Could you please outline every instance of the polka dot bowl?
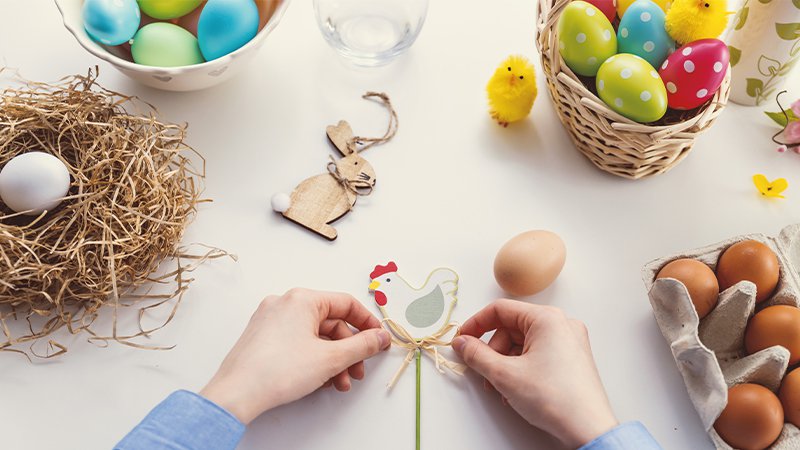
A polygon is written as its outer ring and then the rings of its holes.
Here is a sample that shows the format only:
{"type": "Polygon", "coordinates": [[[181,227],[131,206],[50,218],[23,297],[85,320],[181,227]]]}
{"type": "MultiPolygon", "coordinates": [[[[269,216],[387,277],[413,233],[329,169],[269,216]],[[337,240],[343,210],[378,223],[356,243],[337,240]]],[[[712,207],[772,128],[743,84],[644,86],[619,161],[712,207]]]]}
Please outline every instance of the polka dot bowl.
{"type": "Polygon", "coordinates": [[[630,179],[640,179],[664,173],[679,164],[690,152],[697,138],[713,124],[727,103],[730,92],[730,67],[726,72],[720,87],[707,102],[694,109],[686,111],[669,110],[663,118],[655,122],[643,124],[629,119],[614,111],[596,95],[596,79],[577,75],[566,65],[559,52],[558,19],[571,0],[538,0],[537,33],[536,42],[550,95],[560,119],[567,130],[576,148],[598,168],[614,175],[630,179]]]}
{"type": "Polygon", "coordinates": [[[265,42],[266,38],[275,28],[280,21],[290,0],[274,0],[275,10],[254,38],[236,51],[217,59],[200,64],[166,68],[140,65],[133,62],[128,51],[123,46],[109,47],[101,45],[90,38],[84,29],[81,11],[83,0],[54,0],[62,15],[64,25],[76,39],[81,46],[90,53],[109,63],[125,75],[145,85],[160,89],[172,91],[193,91],[212,87],[229,79],[245,68],[265,42]]]}

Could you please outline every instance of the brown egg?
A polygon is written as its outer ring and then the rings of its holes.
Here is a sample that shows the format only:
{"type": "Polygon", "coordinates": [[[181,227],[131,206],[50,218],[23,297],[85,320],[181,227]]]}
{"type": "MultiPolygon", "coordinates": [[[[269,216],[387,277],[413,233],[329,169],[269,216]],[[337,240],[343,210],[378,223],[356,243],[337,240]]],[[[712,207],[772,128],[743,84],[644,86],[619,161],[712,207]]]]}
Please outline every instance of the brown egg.
{"type": "Polygon", "coordinates": [[[717,304],[719,293],[719,285],[716,277],[713,271],[705,264],[699,261],[692,259],[679,259],[671,262],[664,266],[659,272],[656,278],[673,278],[683,283],[686,287],[690,297],[700,319],[707,315],[717,304]]]}
{"type": "Polygon", "coordinates": [[[779,393],[779,398],[782,404],[786,421],[796,426],[800,427],[800,368],[796,368],[784,377],[779,393]]]}
{"type": "Polygon", "coordinates": [[[749,322],[745,334],[745,345],[747,352],[751,354],[776,345],[781,345],[790,352],[789,366],[800,361],[800,310],[795,306],[779,305],[766,308],[754,315],[749,322]]]}
{"type": "Polygon", "coordinates": [[[514,296],[527,296],[535,294],[547,288],[556,278],[564,266],[566,255],[566,250],[563,242],[559,236],[549,231],[536,230],[522,233],[508,241],[499,251],[494,262],[494,272],[496,280],[502,289],[514,296]]]}
{"type": "Polygon", "coordinates": [[[754,240],[745,240],[732,245],[722,254],[718,262],[716,273],[721,290],[725,290],[739,282],[745,280],[753,282],[757,289],[756,301],[761,302],[770,297],[778,283],[780,268],[777,257],[773,251],[766,245],[754,240]]]}
{"type": "Polygon", "coordinates": [[[723,440],[732,447],[743,450],[763,450],[773,443],[781,433],[783,425],[784,413],[778,397],[768,389],[756,384],[739,384],[729,389],[727,405],[715,423],[714,428],[723,440]]]}

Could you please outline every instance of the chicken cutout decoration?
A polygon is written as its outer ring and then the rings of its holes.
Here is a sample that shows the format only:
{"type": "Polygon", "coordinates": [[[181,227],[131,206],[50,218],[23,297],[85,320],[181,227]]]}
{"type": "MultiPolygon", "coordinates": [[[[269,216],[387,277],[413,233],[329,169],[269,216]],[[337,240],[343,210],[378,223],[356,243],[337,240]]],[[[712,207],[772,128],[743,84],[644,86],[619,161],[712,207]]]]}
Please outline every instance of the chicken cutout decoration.
{"type": "Polygon", "coordinates": [[[444,374],[446,369],[457,375],[463,375],[466,369],[464,365],[450,361],[441,354],[438,349],[450,345],[452,337],[458,334],[458,324],[451,321],[452,312],[457,302],[458,276],[453,270],[446,268],[439,268],[432,271],[420,288],[415,288],[397,273],[398,269],[396,263],[390,262],[385,265],[377,265],[371,273],[369,287],[382,314],[385,322],[393,334],[392,344],[406,350],[406,357],[387,386],[390,390],[408,366],[412,360],[416,360],[416,449],[420,450],[421,424],[421,358],[424,353],[435,362],[437,370],[444,374]]]}
{"type": "Polygon", "coordinates": [[[415,288],[397,273],[398,267],[393,261],[384,266],[378,265],[370,275],[371,281],[369,288],[374,294],[375,300],[383,316],[401,326],[416,340],[423,339],[437,333],[450,323],[451,315],[457,301],[458,276],[453,270],[446,268],[439,268],[430,273],[421,288],[415,288]]]}
{"type": "Polygon", "coordinates": [[[354,206],[358,197],[371,194],[376,182],[375,172],[370,163],[361,156],[361,152],[375,145],[387,142],[396,134],[398,123],[397,115],[388,96],[384,93],[368,92],[362,97],[366,99],[378,98],[390,112],[390,120],[386,133],[380,138],[367,138],[355,136],[348,122],[343,120],[326,128],[326,133],[330,141],[343,157],[337,160],[331,157],[327,167],[327,172],[307,179],[300,183],[291,194],[280,193],[273,196],[271,201],[273,209],[288,219],[332,241],[338,237],[337,231],[331,224],[349,212],[354,206]]]}

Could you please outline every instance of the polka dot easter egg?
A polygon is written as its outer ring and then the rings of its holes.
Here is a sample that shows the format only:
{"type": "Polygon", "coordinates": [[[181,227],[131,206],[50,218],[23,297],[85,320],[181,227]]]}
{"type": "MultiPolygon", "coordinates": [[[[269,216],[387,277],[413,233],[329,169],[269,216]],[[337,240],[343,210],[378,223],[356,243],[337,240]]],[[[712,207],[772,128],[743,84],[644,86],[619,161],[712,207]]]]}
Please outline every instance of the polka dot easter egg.
{"type": "Polygon", "coordinates": [[[620,23],[617,36],[619,53],[630,53],[641,57],[655,67],[659,67],[668,56],[675,48],[675,43],[665,29],[665,15],[662,9],[650,0],[638,0],[630,6],[620,23]]]}
{"type": "MultiPolygon", "coordinates": [[[[622,19],[630,6],[638,0],[616,0],[616,5],[618,16],[622,19]]],[[[665,13],[668,11],[672,4],[672,0],[651,0],[665,13]]]]}
{"type": "Polygon", "coordinates": [[[722,83],[728,69],[729,59],[729,51],[724,42],[716,39],[702,39],[685,45],[677,50],[665,60],[661,66],[659,73],[666,87],[669,106],[674,109],[683,110],[694,109],[712,98],[722,83]]]}
{"type": "Polygon", "coordinates": [[[643,123],[658,121],[665,113],[667,109],[667,94],[664,84],[655,69],[646,61],[640,57],[630,54],[618,54],[606,60],[597,72],[596,85],[597,91],[601,99],[614,111],[632,120],[643,123]]]}
{"type": "Polygon", "coordinates": [[[599,9],[606,17],[609,21],[613,23],[617,16],[616,3],[617,0],[585,0],[589,3],[593,5],[599,9]]]}
{"type": "Polygon", "coordinates": [[[558,27],[559,51],[567,66],[575,73],[585,76],[595,76],[600,66],[604,61],[617,52],[617,40],[611,23],[598,8],[584,1],[573,1],[566,6],[559,18],[558,27]]]}

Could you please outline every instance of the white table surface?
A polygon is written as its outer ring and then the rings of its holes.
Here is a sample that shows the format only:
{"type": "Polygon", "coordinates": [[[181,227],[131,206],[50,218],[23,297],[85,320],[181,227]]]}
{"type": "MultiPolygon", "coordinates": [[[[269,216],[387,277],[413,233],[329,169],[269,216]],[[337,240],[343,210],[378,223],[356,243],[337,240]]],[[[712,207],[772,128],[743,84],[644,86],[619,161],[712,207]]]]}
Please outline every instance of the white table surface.
{"type": "MultiPolygon", "coordinates": [[[[407,279],[420,281],[432,267],[451,266],[462,276],[455,318],[462,320],[502,294],[491,275],[494,254],[509,237],[528,229],[553,229],[565,239],[569,254],[562,274],[550,289],[526,301],[555,305],[588,324],[599,369],[619,420],[642,420],[666,449],[711,448],[654,318],[639,274],[643,264],[654,258],[750,232],[777,233],[783,226],[800,221],[800,155],[776,153],[769,138],[774,128],[759,109],[731,105],[683,163],[666,175],[634,183],[599,172],[574,149],[558,120],[539,73],[540,95],[529,120],[503,130],[487,116],[484,86],[496,65],[508,54],[521,53],[538,62],[534,41],[535,6],[532,0],[490,2],[432,1],[424,29],[409,54],[388,68],[356,71],[342,64],[319,35],[310,1],[296,0],[247,72],[219,87],[195,93],[170,93],[139,86],[83,50],[63,27],[52,0],[0,1],[0,56],[4,65],[19,68],[27,78],[52,81],[99,63],[104,86],[137,95],[156,105],[166,119],[189,122],[189,142],[207,158],[207,195],[215,201],[202,207],[184,240],[222,247],[238,255],[239,261],[217,260],[200,268],[175,320],[149,342],[176,346],[172,351],[145,351],[114,344],[104,350],[86,342],[86,336],[57,335],[70,349],[62,358],[33,364],[14,354],[0,354],[0,447],[7,449],[109,448],[172,390],[203,387],[263,296],[299,286],[351,292],[373,309],[366,287],[372,265],[394,259],[407,279]],[[380,178],[375,192],[338,223],[339,240],[330,244],[272,213],[268,202],[273,192],[289,192],[300,180],[322,171],[330,153],[323,127],[347,118],[359,134],[378,135],[387,118],[377,105],[359,99],[366,89],[389,92],[400,116],[400,130],[394,142],[365,152],[380,178]],[[786,201],[765,201],[756,194],[749,177],[758,172],[790,179],[786,201]]],[[[414,375],[407,373],[389,395],[383,387],[404,357],[395,350],[367,362],[367,378],[346,394],[327,390],[264,414],[251,425],[240,448],[306,449],[413,448],[414,375]]],[[[557,442],[529,426],[494,396],[485,394],[476,375],[454,380],[437,374],[431,363],[423,368],[423,447],[429,449],[559,449],[557,442]]]]}

